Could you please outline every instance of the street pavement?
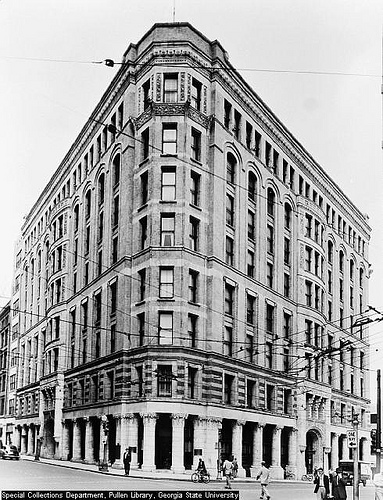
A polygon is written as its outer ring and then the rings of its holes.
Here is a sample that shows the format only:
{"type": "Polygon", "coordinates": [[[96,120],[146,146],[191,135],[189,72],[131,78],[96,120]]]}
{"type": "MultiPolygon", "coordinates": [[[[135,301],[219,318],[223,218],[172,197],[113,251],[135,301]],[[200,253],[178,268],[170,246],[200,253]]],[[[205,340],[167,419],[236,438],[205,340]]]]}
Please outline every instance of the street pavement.
{"type": "MultiPolygon", "coordinates": [[[[145,477],[141,471],[131,471],[134,475],[127,477],[123,476],[123,471],[115,470],[105,473],[99,472],[97,468],[84,470],[84,464],[74,464],[70,462],[48,461],[42,460],[38,462],[26,459],[18,461],[0,461],[0,491],[6,490],[93,491],[153,491],[227,491],[224,487],[224,481],[214,479],[208,484],[192,483],[188,474],[178,478],[170,473],[164,472],[145,473],[145,477]]],[[[273,481],[269,488],[272,500],[317,500],[313,492],[313,485],[307,482],[297,481],[273,481]]],[[[239,491],[239,500],[254,500],[259,498],[260,486],[254,479],[247,478],[247,480],[237,479],[232,483],[233,491],[239,491]]],[[[365,487],[360,486],[360,500],[374,500],[374,486],[370,484],[365,487]]],[[[352,489],[348,486],[348,500],[352,500],[352,489]]]]}

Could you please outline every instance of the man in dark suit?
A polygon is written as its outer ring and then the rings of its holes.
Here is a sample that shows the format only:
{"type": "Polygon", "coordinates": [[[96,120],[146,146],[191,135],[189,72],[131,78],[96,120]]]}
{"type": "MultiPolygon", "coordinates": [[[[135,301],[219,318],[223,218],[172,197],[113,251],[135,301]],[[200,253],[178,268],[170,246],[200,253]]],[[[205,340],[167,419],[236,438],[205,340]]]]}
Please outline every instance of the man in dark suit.
{"type": "Polygon", "coordinates": [[[130,471],[130,468],[131,456],[129,448],[126,448],[126,449],[123,455],[123,461],[125,472],[125,476],[128,476],[130,471]]]}
{"type": "Polygon", "coordinates": [[[317,495],[317,500],[323,500],[327,498],[327,497],[330,493],[329,479],[328,475],[325,475],[322,467],[319,467],[315,475],[314,481],[313,481],[315,485],[314,491],[317,495]]]}
{"type": "Polygon", "coordinates": [[[347,498],[346,487],[346,482],[343,478],[342,471],[342,469],[338,468],[336,470],[336,475],[333,477],[332,482],[332,494],[335,500],[344,500],[347,498]]]}

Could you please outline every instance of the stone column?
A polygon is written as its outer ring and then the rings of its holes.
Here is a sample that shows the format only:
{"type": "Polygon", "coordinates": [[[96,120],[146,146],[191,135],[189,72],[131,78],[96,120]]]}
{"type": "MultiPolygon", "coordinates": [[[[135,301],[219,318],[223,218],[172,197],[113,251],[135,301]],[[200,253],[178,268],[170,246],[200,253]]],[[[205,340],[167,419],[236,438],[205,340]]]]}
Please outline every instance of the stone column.
{"type": "Polygon", "coordinates": [[[94,461],[94,445],[93,426],[89,416],[85,417],[84,416],[85,424],[85,462],[88,463],[93,463],[94,461]]]}
{"type": "Polygon", "coordinates": [[[193,453],[193,470],[196,469],[200,458],[204,458],[203,457],[205,450],[205,446],[206,424],[206,419],[201,417],[197,417],[194,421],[194,432],[193,453]],[[194,450],[202,450],[201,455],[195,455],[194,450]]]}
{"type": "Polygon", "coordinates": [[[331,444],[331,450],[332,448],[331,457],[331,468],[334,472],[335,471],[339,464],[339,454],[338,441],[339,435],[336,433],[332,433],[331,444]]]}
{"type": "Polygon", "coordinates": [[[29,425],[28,435],[27,448],[27,453],[28,455],[32,455],[33,454],[34,442],[34,427],[32,423],[31,425],[29,425]]]}
{"type": "Polygon", "coordinates": [[[81,461],[81,437],[80,424],[80,420],[81,419],[77,418],[73,420],[73,455],[72,460],[75,461],[81,461]]]}
{"type": "Polygon", "coordinates": [[[20,453],[21,451],[21,435],[22,431],[21,426],[17,426],[16,428],[15,439],[16,439],[15,443],[20,453]]]}
{"type": "Polygon", "coordinates": [[[289,435],[288,450],[288,462],[289,468],[292,472],[296,473],[296,469],[297,465],[297,449],[298,431],[296,428],[292,428],[289,435]]]}
{"type": "Polygon", "coordinates": [[[62,426],[62,440],[61,459],[64,460],[68,460],[70,450],[69,439],[69,429],[64,418],[61,420],[62,426]]]}
{"type": "Polygon", "coordinates": [[[157,413],[143,413],[141,415],[143,419],[144,430],[143,445],[143,463],[141,469],[144,471],[152,471],[156,469],[155,462],[155,430],[157,417],[157,413]]]}
{"type": "Polygon", "coordinates": [[[120,457],[115,459],[115,461],[113,465],[113,467],[119,468],[123,468],[123,461],[122,459],[124,451],[121,446],[121,423],[122,419],[121,415],[115,415],[116,427],[116,446],[119,445],[120,449],[120,457]]]}
{"type": "Polygon", "coordinates": [[[217,464],[219,449],[219,432],[222,428],[222,418],[214,417],[208,417],[206,420],[205,445],[205,449],[203,453],[203,457],[207,468],[211,474],[217,471],[217,464]]]}
{"type": "Polygon", "coordinates": [[[242,443],[243,427],[246,422],[238,420],[239,421],[234,422],[233,426],[232,441],[232,455],[237,459],[238,467],[238,477],[246,477],[246,472],[242,465],[242,443]]]}
{"type": "Polygon", "coordinates": [[[281,435],[282,427],[275,426],[273,430],[272,443],[272,462],[270,470],[271,472],[271,476],[275,479],[284,479],[284,472],[281,466],[281,435]]]}
{"type": "Polygon", "coordinates": [[[255,477],[260,468],[261,461],[263,460],[263,436],[264,424],[258,423],[254,429],[253,440],[253,459],[251,469],[250,468],[251,473],[251,477],[255,477]]]}
{"type": "Polygon", "coordinates": [[[131,469],[139,469],[138,458],[138,418],[132,413],[128,413],[130,414],[126,414],[124,420],[126,424],[127,434],[127,442],[125,446],[132,448],[136,451],[131,451],[131,469]]]}
{"type": "Polygon", "coordinates": [[[21,449],[20,453],[22,454],[26,454],[27,448],[27,428],[24,424],[21,429],[21,449]]]}
{"type": "Polygon", "coordinates": [[[182,473],[185,471],[184,462],[184,437],[185,419],[187,418],[187,414],[172,414],[172,463],[171,470],[175,473],[182,473]]]}

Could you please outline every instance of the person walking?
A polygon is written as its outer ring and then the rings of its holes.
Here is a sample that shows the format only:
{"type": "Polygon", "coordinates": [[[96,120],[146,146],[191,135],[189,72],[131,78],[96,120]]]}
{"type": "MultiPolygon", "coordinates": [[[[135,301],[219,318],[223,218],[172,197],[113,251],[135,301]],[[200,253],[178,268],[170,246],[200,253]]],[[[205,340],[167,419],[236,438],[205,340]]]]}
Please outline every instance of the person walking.
{"type": "Polygon", "coordinates": [[[331,482],[332,486],[332,494],[334,499],[337,500],[345,500],[347,497],[346,486],[346,482],[343,478],[342,469],[338,468],[337,468],[335,472],[336,472],[335,476],[333,477],[331,482]]]}
{"type": "Polygon", "coordinates": [[[123,461],[125,472],[125,476],[128,476],[130,471],[130,468],[131,456],[129,448],[126,448],[124,453],[123,456],[123,461]]]}
{"type": "Polygon", "coordinates": [[[329,479],[328,475],[325,475],[322,467],[319,467],[316,472],[313,483],[315,484],[314,492],[317,496],[317,500],[323,500],[327,498],[330,493],[330,486],[329,479]]]}
{"type": "Polygon", "coordinates": [[[233,478],[236,478],[238,474],[238,463],[236,458],[234,457],[232,462],[233,466],[233,478]]]}
{"type": "Polygon", "coordinates": [[[261,467],[256,477],[257,480],[260,480],[261,488],[260,499],[264,499],[269,500],[271,497],[268,491],[268,485],[270,482],[270,472],[266,465],[265,461],[261,461],[261,467]]]}
{"type": "Polygon", "coordinates": [[[225,488],[227,489],[231,489],[231,481],[230,483],[233,473],[233,464],[231,460],[226,459],[223,464],[223,473],[226,479],[226,484],[225,488]]]}

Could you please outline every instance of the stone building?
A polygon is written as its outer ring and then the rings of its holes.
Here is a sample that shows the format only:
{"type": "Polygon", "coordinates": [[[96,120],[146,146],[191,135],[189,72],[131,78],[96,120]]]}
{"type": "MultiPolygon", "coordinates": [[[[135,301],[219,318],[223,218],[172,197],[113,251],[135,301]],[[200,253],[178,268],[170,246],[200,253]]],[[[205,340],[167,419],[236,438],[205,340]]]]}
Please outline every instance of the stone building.
{"type": "Polygon", "coordinates": [[[0,311],[0,445],[10,444],[13,433],[13,411],[10,415],[7,406],[8,394],[8,383],[9,361],[11,333],[10,320],[11,314],[10,307],[10,303],[7,303],[0,311]]]}
{"type": "Polygon", "coordinates": [[[281,478],[286,469],[299,476],[319,464],[334,468],[340,458],[349,458],[346,439],[351,417],[359,414],[359,450],[362,459],[369,459],[369,430],[368,331],[357,322],[366,307],[369,275],[368,246],[370,231],[368,221],[231,65],[221,43],[209,40],[188,23],[155,24],[137,44],[130,44],[110,85],[24,222],[16,257],[14,309],[11,364],[17,373],[15,441],[24,453],[34,453],[40,441],[42,456],[90,463],[105,459],[120,467],[123,449],[131,447],[133,468],[185,471],[193,467],[201,455],[213,473],[219,460],[234,455],[239,462],[239,475],[250,475],[263,459],[270,465],[274,477],[281,478]]]}

